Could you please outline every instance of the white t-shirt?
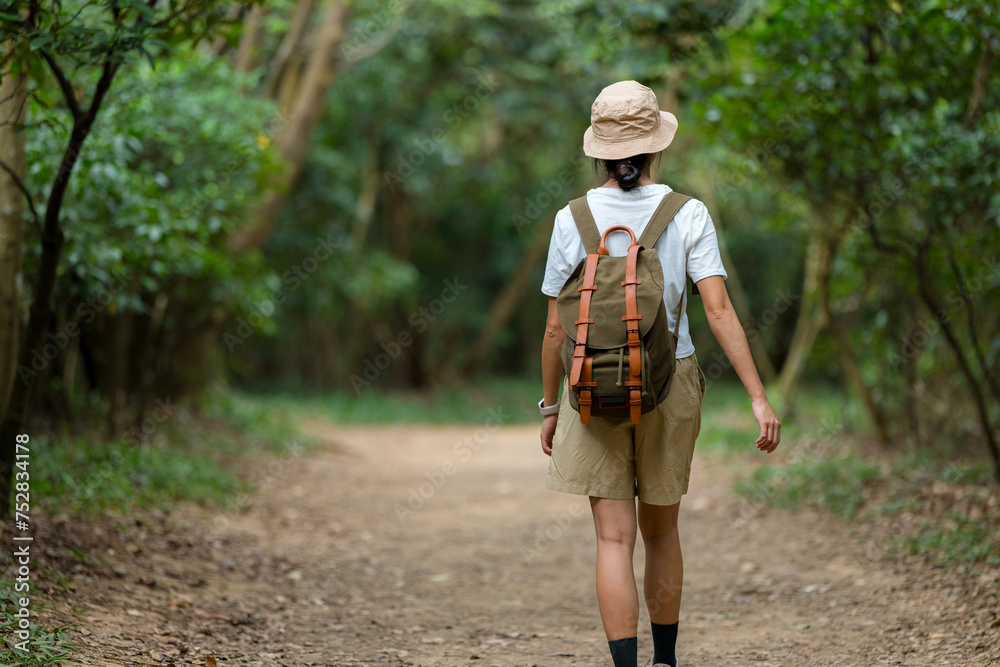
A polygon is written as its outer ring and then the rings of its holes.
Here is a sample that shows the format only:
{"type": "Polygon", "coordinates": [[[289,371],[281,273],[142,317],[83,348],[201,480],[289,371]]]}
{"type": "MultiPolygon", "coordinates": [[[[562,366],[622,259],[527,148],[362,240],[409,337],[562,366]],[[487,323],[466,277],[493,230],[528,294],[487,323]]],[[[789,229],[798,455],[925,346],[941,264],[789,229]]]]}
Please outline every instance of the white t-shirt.
{"type": "MultiPolygon", "coordinates": [[[[707,209],[701,201],[693,199],[685,203],[654,246],[662,264],[665,284],[664,297],[670,330],[674,331],[676,311],[686,285],[686,273],[694,283],[713,275],[727,276],[720,255],[715,228],[707,209]]],[[[632,229],[638,239],[661,200],[673,189],[664,184],[651,184],[626,192],[617,188],[595,188],[587,192],[587,201],[600,233],[613,226],[624,225],[632,229]]],[[[542,288],[543,295],[555,297],[577,265],[587,254],[568,205],[556,214],[542,288]]],[[[685,306],[678,333],[677,358],[684,358],[694,353],[685,306]]],[[[615,232],[608,236],[607,245],[611,256],[625,256],[630,242],[627,234],[615,232]]]]}

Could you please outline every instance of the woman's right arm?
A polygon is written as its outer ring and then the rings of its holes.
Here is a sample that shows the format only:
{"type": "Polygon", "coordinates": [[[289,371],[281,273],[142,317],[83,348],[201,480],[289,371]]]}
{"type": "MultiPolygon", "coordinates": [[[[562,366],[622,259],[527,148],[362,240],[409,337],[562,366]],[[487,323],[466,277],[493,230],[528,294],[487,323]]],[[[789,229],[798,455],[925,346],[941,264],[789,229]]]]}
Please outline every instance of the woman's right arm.
{"type": "MultiPolygon", "coordinates": [[[[560,354],[565,337],[565,332],[560,322],[556,305],[556,297],[549,297],[545,331],[542,346],[542,375],[545,406],[554,405],[559,398],[559,386],[562,379],[563,366],[560,354]]],[[[558,414],[543,417],[541,436],[542,449],[547,455],[551,455],[552,441],[558,418],[558,414]]]]}

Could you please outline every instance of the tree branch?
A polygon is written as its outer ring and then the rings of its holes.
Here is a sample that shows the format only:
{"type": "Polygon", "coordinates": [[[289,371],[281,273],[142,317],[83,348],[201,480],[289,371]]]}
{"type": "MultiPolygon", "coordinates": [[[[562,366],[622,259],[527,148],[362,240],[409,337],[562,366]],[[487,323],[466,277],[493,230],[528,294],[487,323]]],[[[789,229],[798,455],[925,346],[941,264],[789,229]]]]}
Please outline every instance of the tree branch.
{"type": "Polygon", "coordinates": [[[960,343],[950,324],[949,318],[942,316],[946,311],[941,308],[937,295],[934,289],[926,248],[921,247],[912,259],[917,279],[918,293],[934,317],[949,346],[954,353],[960,369],[965,378],[976,407],[988,449],[994,463],[994,473],[996,481],[1000,483],[1000,445],[997,441],[986,403],[984,391],[970,366],[960,343]]]}
{"type": "Polygon", "coordinates": [[[965,129],[970,129],[975,122],[980,112],[986,97],[990,73],[996,55],[992,50],[989,36],[983,41],[983,50],[975,70],[968,108],[962,124],[965,129]]]}
{"type": "Polygon", "coordinates": [[[82,113],[81,109],[75,97],[72,85],[65,75],[62,69],[56,61],[53,55],[43,48],[41,54],[48,64],[53,74],[57,80],[63,93],[64,97],[74,119],[78,119],[82,113]]]}
{"type": "Polygon", "coordinates": [[[994,373],[990,373],[990,367],[982,350],[976,325],[978,319],[973,301],[962,271],[955,256],[954,247],[946,236],[945,242],[947,247],[947,258],[958,285],[959,290],[964,301],[967,318],[967,327],[973,350],[981,371],[996,402],[1000,405],[1000,386],[994,373]]]}
{"type": "Polygon", "coordinates": [[[300,48],[314,10],[315,0],[299,0],[294,7],[290,21],[290,27],[286,32],[273,59],[263,86],[264,96],[270,98],[277,97],[278,84],[292,58],[300,48]]]}
{"type": "MultiPolygon", "coordinates": [[[[874,247],[881,252],[888,254],[905,255],[910,254],[909,249],[904,242],[892,242],[885,240],[878,228],[876,219],[868,215],[867,231],[872,241],[874,247]]],[[[855,201],[864,203],[867,199],[867,190],[864,183],[860,180],[855,182],[855,201]]],[[[850,209],[850,201],[847,208],[850,209]]],[[[846,222],[844,228],[847,229],[846,222]]]]}
{"type": "Polygon", "coordinates": [[[103,102],[103,98],[111,86],[112,80],[121,63],[113,63],[108,61],[104,63],[101,76],[95,88],[95,92],[90,105],[87,110],[86,115],[91,124],[96,116],[103,102]]]}
{"type": "Polygon", "coordinates": [[[403,8],[400,16],[395,19],[376,36],[368,40],[364,44],[357,46],[347,45],[348,47],[345,51],[345,60],[344,71],[357,64],[361,61],[377,54],[390,44],[404,24],[402,14],[407,8],[403,8]]]}
{"type": "Polygon", "coordinates": [[[41,225],[41,219],[36,209],[31,195],[23,182],[13,169],[1,159],[0,161],[0,169],[3,169],[10,177],[18,188],[23,194],[28,203],[33,218],[36,225],[41,225]]]}

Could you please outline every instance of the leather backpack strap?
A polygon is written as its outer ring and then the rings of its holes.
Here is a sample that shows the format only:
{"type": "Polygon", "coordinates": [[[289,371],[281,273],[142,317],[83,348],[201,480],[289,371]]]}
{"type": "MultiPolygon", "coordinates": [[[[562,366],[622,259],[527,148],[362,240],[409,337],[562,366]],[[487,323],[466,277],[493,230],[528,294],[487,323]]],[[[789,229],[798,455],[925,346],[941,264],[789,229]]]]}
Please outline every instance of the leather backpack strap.
{"type": "Polygon", "coordinates": [[[625,290],[626,315],[621,318],[626,324],[629,364],[629,378],[624,383],[629,389],[630,418],[633,424],[637,424],[640,418],[642,401],[641,394],[642,385],[641,374],[642,370],[639,323],[643,316],[638,312],[637,297],[637,287],[641,282],[637,276],[637,264],[639,253],[642,247],[636,243],[629,248],[626,263],[626,276],[622,284],[625,290]]]}
{"type": "Polygon", "coordinates": [[[587,253],[596,253],[601,240],[601,236],[585,195],[584,196],[570,201],[569,205],[578,231],[582,240],[587,253]]]}
{"type": "Polygon", "coordinates": [[[597,288],[595,281],[599,255],[592,253],[587,256],[583,284],[577,290],[581,292],[579,317],[575,322],[577,330],[573,355],[573,361],[569,379],[571,388],[577,388],[584,382],[589,382],[589,379],[582,378],[586,353],[586,345],[589,325],[595,322],[589,313],[593,293],[597,288]]]}
{"type": "Polygon", "coordinates": [[[588,388],[580,390],[578,400],[579,410],[581,421],[584,425],[589,424],[591,414],[592,398],[592,390],[588,387],[596,387],[596,382],[592,382],[593,358],[590,357],[585,360],[583,367],[583,380],[580,384],[588,388]]]}
{"type": "Polygon", "coordinates": [[[647,224],[639,239],[639,245],[651,249],[684,204],[692,198],[688,195],[684,195],[675,191],[671,191],[663,198],[647,224]]]}

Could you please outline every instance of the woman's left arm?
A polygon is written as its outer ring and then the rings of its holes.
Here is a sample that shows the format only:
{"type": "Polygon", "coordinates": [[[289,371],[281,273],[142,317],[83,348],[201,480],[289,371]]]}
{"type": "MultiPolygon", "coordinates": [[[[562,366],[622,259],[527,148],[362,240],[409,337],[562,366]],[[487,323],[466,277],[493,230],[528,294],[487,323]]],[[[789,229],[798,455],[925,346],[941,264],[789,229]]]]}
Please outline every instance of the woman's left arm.
{"type": "Polygon", "coordinates": [[[750,396],[753,414],[760,427],[760,436],[755,443],[758,449],[770,453],[776,449],[780,441],[780,423],[767,398],[752,357],[745,333],[728,296],[723,277],[718,275],[705,278],[696,283],[700,293],[711,330],[734,368],[750,396]]]}

